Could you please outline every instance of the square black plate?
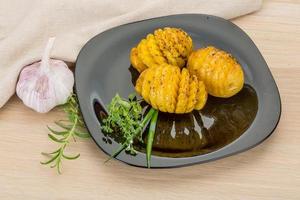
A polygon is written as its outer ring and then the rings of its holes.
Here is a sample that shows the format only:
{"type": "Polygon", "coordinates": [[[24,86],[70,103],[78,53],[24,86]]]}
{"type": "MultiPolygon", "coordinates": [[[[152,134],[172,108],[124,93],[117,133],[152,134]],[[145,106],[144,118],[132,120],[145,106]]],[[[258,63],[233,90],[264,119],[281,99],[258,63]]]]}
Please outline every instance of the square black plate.
{"type": "MultiPolygon", "coordinates": [[[[254,88],[258,97],[258,109],[256,117],[250,127],[236,140],[222,148],[210,153],[197,156],[181,158],[175,158],[152,156],[151,166],[160,168],[163,167],[172,167],[204,162],[221,158],[246,150],[258,144],[268,137],[274,130],[280,118],[281,110],[281,103],[279,93],[276,84],[270,71],[263,57],[253,42],[245,32],[229,21],[215,16],[196,14],[184,14],[156,18],[123,25],[106,31],[92,38],[82,49],[77,59],[75,76],[77,93],[81,110],[87,127],[90,133],[97,144],[103,151],[110,155],[119,147],[119,144],[114,142],[110,144],[104,142],[100,124],[95,113],[94,106],[94,102],[97,101],[104,105],[108,104],[113,96],[117,93],[124,97],[133,92],[134,88],[131,82],[131,78],[128,68],[130,66],[129,55],[130,49],[149,33],[153,32],[155,29],[168,26],[181,28],[190,34],[194,42],[196,48],[210,44],[229,52],[236,58],[243,68],[245,76],[245,82],[254,88]]],[[[117,159],[132,165],[146,167],[146,158],[144,153],[139,153],[134,157],[123,152],[117,156],[117,159]]]]}

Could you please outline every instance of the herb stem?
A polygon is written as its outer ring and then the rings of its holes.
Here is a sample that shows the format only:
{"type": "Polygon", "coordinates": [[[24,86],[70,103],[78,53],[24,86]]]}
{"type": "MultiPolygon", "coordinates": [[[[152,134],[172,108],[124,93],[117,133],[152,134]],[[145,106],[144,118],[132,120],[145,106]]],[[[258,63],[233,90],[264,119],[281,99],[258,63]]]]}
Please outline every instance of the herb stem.
{"type": "Polygon", "coordinates": [[[75,130],[77,126],[78,121],[78,117],[76,115],[74,121],[74,122],[72,127],[70,131],[68,137],[67,135],[66,141],[68,141],[70,137],[72,137],[75,130]]]}
{"type": "Polygon", "coordinates": [[[151,108],[147,114],[144,118],[141,124],[142,129],[146,126],[152,117],[153,115],[156,111],[154,108],[151,108]]]}
{"type": "Polygon", "coordinates": [[[152,146],[154,138],[156,127],[158,116],[158,112],[156,109],[151,119],[150,125],[147,138],[146,154],[147,162],[147,167],[150,168],[151,164],[151,158],[152,146]]]}
{"type": "Polygon", "coordinates": [[[112,159],[113,158],[114,158],[124,150],[127,146],[127,144],[125,143],[123,144],[122,144],[118,150],[111,155],[108,159],[103,162],[106,163],[112,159]]]}

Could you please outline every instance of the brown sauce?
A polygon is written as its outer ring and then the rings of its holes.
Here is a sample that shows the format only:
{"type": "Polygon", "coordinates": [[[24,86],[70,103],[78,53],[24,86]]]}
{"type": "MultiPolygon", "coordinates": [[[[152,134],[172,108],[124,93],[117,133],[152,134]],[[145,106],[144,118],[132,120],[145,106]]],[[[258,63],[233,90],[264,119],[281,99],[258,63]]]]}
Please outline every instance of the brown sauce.
{"type": "Polygon", "coordinates": [[[184,114],[177,114],[159,113],[157,128],[153,144],[153,154],[156,155],[170,157],[188,157],[208,153],[223,147],[232,142],[242,135],[252,123],[256,115],[258,108],[258,101],[255,91],[250,86],[245,85],[243,89],[235,96],[226,99],[209,96],[206,106],[200,111],[193,111],[192,113],[184,114]]]}

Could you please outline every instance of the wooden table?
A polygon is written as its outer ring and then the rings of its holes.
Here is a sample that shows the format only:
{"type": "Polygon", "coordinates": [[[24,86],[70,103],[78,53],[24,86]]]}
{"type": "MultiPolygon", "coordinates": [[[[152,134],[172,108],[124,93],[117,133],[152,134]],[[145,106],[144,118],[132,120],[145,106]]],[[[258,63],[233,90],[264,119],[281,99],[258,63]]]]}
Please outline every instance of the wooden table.
{"type": "Polygon", "coordinates": [[[53,121],[64,117],[64,113],[57,109],[46,115],[38,114],[23,106],[19,99],[14,96],[5,107],[0,110],[0,199],[101,199],[231,199],[271,199],[300,199],[300,80],[300,0],[275,0],[265,2],[260,12],[232,20],[249,34],[263,54],[277,82],[282,98],[282,113],[281,120],[274,134],[262,144],[246,152],[213,162],[181,168],[172,169],[152,170],[132,167],[114,160],[107,164],[102,164],[107,157],[96,145],[91,139],[78,141],[70,146],[70,152],[81,152],[81,157],[77,160],[63,162],[63,175],[58,175],[55,170],[42,166],[39,162],[44,159],[39,152],[52,150],[57,146],[49,141],[45,125],[52,125],[53,121]]]}

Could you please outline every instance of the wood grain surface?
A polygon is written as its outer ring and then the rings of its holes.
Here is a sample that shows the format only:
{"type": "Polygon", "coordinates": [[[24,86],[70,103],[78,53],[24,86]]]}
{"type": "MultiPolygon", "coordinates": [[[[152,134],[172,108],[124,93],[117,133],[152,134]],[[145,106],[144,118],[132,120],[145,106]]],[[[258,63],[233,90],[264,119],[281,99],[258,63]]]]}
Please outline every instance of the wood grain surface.
{"type": "Polygon", "coordinates": [[[64,113],[56,109],[47,114],[38,114],[23,106],[19,99],[15,96],[0,111],[0,199],[6,200],[13,199],[73,199],[141,199],[145,200],[162,199],[231,199],[244,199],[248,200],[265,199],[273,200],[278,199],[300,199],[300,61],[300,0],[270,0],[264,2],[262,11],[232,20],[249,34],[263,54],[271,70],[280,90],[282,102],[282,113],[281,120],[273,135],[260,145],[246,152],[216,161],[194,166],[173,169],[151,170],[133,167],[114,160],[106,164],[102,164],[107,157],[96,145],[91,139],[78,141],[70,145],[69,152],[81,152],[81,159],[63,162],[63,175],[58,175],[55,170],[43,166],[39,163],[43,158],[40,151],[52,151],[56,146],[47,137],[46,125],[52,125],[54,120],[64,118],[64,113]]]}

